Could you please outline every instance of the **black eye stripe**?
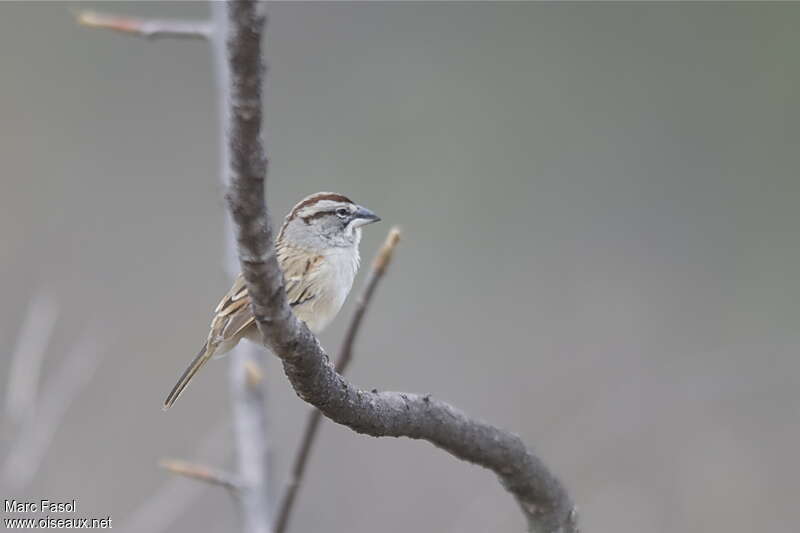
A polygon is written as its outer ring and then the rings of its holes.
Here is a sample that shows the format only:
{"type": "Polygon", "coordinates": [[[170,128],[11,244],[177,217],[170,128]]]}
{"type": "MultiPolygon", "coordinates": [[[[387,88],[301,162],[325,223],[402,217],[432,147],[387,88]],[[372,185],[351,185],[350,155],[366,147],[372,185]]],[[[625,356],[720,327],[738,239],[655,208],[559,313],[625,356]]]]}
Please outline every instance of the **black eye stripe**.
{"type": "Polygon", "coordinates": [[[331,215],[336,216],[339,209],[345,209],[343,208],[333,208],[321,211],[302,217],[302,219],[307,225],[311,221],[324,216],[331,215]]]}

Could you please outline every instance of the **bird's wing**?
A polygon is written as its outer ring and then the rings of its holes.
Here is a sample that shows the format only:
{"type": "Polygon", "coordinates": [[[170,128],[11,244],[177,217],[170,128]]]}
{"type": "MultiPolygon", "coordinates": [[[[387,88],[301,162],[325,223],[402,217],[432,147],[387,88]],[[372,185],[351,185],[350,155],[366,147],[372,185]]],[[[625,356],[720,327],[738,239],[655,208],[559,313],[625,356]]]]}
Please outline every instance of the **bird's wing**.
{"type": "MultiPolygon", "coordinates": [[[[233,285],[217,306],[209,335],[209,344],[217,344],[228,340],[238,335],[246,328],[254,323],[250,299],[244,279],[241,272],[234,281],[233,285]]],[[[285,276],[287,298],[290,306],[294,307],[309,302],[315,298],[317,293],[314,287],[318,282],[318,266],[323,260],[323,256],[319,255],[311,256],[307,254],[293,255],[291,259],[286,256],[278,256],[285,276]]]]}
{"type": "MultiPolygon", "coordinates": [[[[164,404],[164,409],[169,408],[177,399],[194,376],[214,354],[219,345],[237,337],[247,328],[255,323],[251,308],[251,302],[243,275],[239,274],[235,279],[233,285],[216,307],[206,343],[171,391],[164,404]]],[[[316,288],[320,282],[320,272],[319,265],[324,257],[305,254],[291,254],[291,259],[279,251],[279,261],[285,277],[287,295],[290,306],[294,308],[314,299],[318,293],[316,288]]]]}
{"type": "Polygon", "coordinates": [[[284,246],[278,252],[279,261],[285,277],[287,298],[290,305],[293,308],[315,299],[320,292],[316,288],[319,282],[320,265],[325,258],[321,255],[315,255],[291,250],[284,246]]]}
{"type": "Polygon", "coordinates": [[[209,344],[217,344],[233,338],[255,321],[251,310],[250,299],[242,273],[238,274],[231,288],[216,307],[208,338],[209,344]]]}

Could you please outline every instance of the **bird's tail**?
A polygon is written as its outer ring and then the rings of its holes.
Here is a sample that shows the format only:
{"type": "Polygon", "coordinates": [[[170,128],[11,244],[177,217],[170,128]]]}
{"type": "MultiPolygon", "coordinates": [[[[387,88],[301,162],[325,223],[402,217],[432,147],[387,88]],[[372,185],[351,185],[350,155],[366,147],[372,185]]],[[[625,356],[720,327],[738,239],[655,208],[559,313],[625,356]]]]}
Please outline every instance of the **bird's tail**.
{"type": "Polygon", "coordinates": [[[206,343],[184,372],[169,394],[164,402],[162,409],[165,411],[170,408],[182,393],[191,380],[210,358],[214,353],[214,347],[206,343]]]}

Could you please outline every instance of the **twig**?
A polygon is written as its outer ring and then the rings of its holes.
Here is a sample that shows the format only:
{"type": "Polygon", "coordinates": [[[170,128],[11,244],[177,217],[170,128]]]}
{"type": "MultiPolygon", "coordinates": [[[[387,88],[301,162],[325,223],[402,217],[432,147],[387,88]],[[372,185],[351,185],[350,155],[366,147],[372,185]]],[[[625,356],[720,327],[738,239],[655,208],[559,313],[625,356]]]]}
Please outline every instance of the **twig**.
{"type": "MultiPolygon", "coordinates": [[[[171,476],[161,484],[161,486],[149,493],[148,497],[135,508],[122,522],[122,532],[127,533],[160,533],[171,529],[173,524],[203,493],[206,486],[198,483],[188,483],[183,479],[171,476]]],[[[227,442],[226,438],[229,431],[229,425],[227,419],[222,423],[217,423],[206,436],[200,439],[200,444],[193,456],[194,460],[205,461],[209,459],[216,459],[223,454],[227,442]]]]}
{"type": "Polygon", "coordinates": [[[88,11],[77,14],[77,21],[81,25],[93,28],[102,28],[124,33],[145,37],[149,39],[165,38],[210,39],[214,29],[208,21],[201,21],[163,20],[144,19],[133,17],[98,13],[88,11]]]}
{"type": "Polygon", "coordinates": [[[175,459],[162,459],[159,464],[160,467],[174,474],[205,482],[213,485],[217,485],[225,488],[236,494],[240,488],[240,483],[233,474],[206,466],[175,459]]]}
{"type": "Polygon", "coordinates": [[[18,335],[15,348],[12,353],[5,404],[6,416],[12,427],[16,427],[26,418],[35,418],[37,388],[41,371],[42,362],[58,316],[58,307],[53,297],[44,293],[39,293],[32,298],[18,335]]]}
{"type": "MultiPolygon", "coordinates": [[[[352,358],[352,349],[362,321],[376,287],[384,275],[392,257],[393,252],[400,239],[400,230],[394,226],[390,231],[385,241],[374,260],[347,331],[336,362],[336,371],[343,374],[352,358]]],[[[322,417],[322,413],[317,409],[313,409],[309,414],[299,447],[292,466],[289,480],[285,488],[279,507],[274,533],[283,533],[287,530],[289,521],[298,490],[302,483],[312,447],[315,440],[322,417]]]]}
{"type": "Polygon", "coordinates": [[[391,261],[395,247],[399,242],[401,234],[399,228],[393,227],[388,234],[384,243],[376,255],[367,279],[365,283],[365,287],[357,302],[353,317],[345,336],[335,367],[337,372],[343,373],[347,367],[352,357],[353,346],[364,316],[375,289],[385,273],[391,261]]]}
{"type": "Polygon", "coordinates": [[[254,344],[244,343],[230,354],[229,373],[230,390],[237,457],[237,470],[240,480],[239,504],[241,508],[245,533],[268,533],[271,520],[267,486],[267,455],[265,403],[264,382],[251,385],[248,368],[256,364],[262,354],[254,344]]]}
{"type": "Polygon", "coordinates": [[[71,403],[90,381],[100,361],[100,344],[98,337],[101,327],[87,328],[87,330],[66,355],[54,376],[44,384],[36,416],[28,419],[22,427],[7,456],[3,468],[3,480],[12,490],[19,489],[28,484],[40,467],[42,458],[48,449],[59,426],[71,403]]]}
{"type": "Polygon", "coordinates": [[[235,224],[240,263],[252,302],[253,311],[264,342],[283,362],[284,370],[297,394],[322,411],[325,416],[358,432],[375,436],[402,436],[426,440],[459,458],[493,470],[507,489],[515,496],[532,532],[577,532],[577,513],[567,492],[539,458],[529,452],[518,436],[471,418],[447,404],[426,395],[390,392],[370,392],[358,389],[335,371],[314,335],[292,312],[287,302],[283,278],[273,245],[273,231],[264,199],[267,164],[261,140],[261,99],[263,66],[260,46],[264,19],[252,1],[228,1],[232,35],[227,42],[233,86],[229,140],[231,148],[231,183],[227,194],[228,204],[235,224]]]}

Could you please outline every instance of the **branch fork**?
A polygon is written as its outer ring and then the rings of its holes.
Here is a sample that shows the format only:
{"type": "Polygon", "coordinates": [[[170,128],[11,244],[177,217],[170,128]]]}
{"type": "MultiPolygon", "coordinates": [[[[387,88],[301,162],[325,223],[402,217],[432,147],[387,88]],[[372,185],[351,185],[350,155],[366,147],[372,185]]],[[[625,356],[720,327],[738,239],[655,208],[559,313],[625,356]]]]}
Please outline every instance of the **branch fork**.
{"type": "MultiPolygon", "coordinates": [[[[149,37],[185,37],[209,39],[214,43],[215,57],[223,66],[217,81],[227,109],[222,113],[227,134],[222,160],[228,191],[226,197],[235,231],[239,261],[252,302],[253,312],[264,342],[282,361],[286,375],[298,396],[315,406],[325,416],[358,432],[374,436],[401,436],[425,440],[459,458],[485,467],[495,472],[506,489],[513,494],[528,522],[529,530],[538,533],[578,533],[577,512],[566,490],[538,457],[529,452],[518,436],[469,417],[453,407],[428,395],[360,390],[342,377],[363,310],[361,306],[354,319],[355,328],[349,331],[337,368],[332,367],[318,341],[305,325],[295,317],[287,303],[282,272],[278,264],[273,244],[273,231],[264,198],[267,172],[267,160],[261,138],[261,109],[264,68],[261,46],[266,17],[261,4],[252,0],[227,0],[225,4],[214,4],[215,17],[213,31],[204,22],[187,25],[127,18],[92,15],[79,17],[81,24],[149,37]]],[[[318,423],[310,419],[295,467],[288,491],[295,490],[301,479],[308,452],[318,423]]],[[[391,254],[391,245],[385,255],[380,254],[372,273],[383,272],[391,254]]],[[[266,531],[268,524],[245,524],[247,532],[266,531]]]]}

